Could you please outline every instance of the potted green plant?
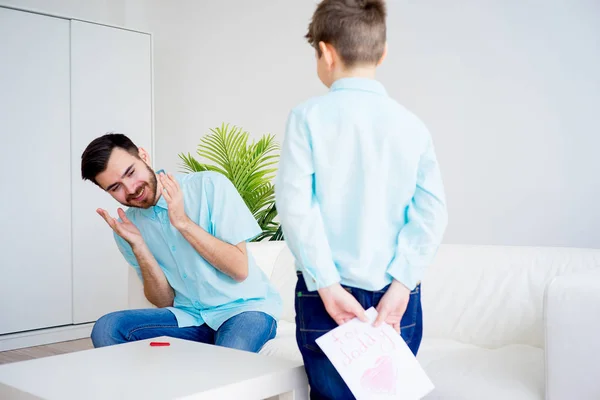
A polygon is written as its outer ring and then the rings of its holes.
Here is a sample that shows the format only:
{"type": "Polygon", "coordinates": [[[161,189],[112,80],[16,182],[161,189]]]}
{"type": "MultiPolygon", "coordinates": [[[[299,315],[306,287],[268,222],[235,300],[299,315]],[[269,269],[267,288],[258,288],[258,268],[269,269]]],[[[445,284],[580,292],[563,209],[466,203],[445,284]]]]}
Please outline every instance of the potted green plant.
{"type": "Polygon", "coordinates": [[[274,187],[272,181],[277,170],[279,144],[275,140],[275,136],[270,134],[263,135],[258,141],[249,142],[249,134],[241,128],[224,123],[219,127],[210,129],[211,133],[201,137],[197,150],[197,155],[210,162],[204,164],[189,154],[180,153],[179,156],[183,163],[184,172],[214,171],[225,175],[233,184],[254,216],[262,230],[261,234],[252,241],[273,240],[284,240],[280,224],[274,220],[277,215],[274,187]]]}

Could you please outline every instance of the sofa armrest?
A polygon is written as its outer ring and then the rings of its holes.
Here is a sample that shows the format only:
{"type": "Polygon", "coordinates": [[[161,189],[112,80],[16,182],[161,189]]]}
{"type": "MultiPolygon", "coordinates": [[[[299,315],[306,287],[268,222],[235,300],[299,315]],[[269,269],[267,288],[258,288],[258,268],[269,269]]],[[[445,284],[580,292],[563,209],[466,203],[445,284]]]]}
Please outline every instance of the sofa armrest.
{"type": "Polygon", "coordinates": [[[269,279],[271,278],[275,264],[279,255],[286,246],[285,241],[264,241],[260,242],[253,242],[247,243],[247,247],[248,251],[255,261],[258,266],[265,274],[269,279]]]}
{"type": "Polygon", "coordinates": [[[554,278],[546,289],[544,304],[545,334],[546,400],[568,400],[572,399],[585,400],[600,399],[600,274],[600,269],[554,278]]]}

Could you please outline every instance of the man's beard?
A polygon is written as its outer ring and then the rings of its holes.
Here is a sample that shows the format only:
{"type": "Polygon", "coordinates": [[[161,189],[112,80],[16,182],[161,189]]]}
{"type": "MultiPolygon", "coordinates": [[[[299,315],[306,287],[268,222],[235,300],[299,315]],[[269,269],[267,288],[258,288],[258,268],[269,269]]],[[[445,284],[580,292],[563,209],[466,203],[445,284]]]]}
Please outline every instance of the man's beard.
{"type": "Polygon", "coordinates": [[[150,175],[149,182],[146,182],[139,185],[134,192],[134,193],[128,196],[125,203],[121,203],[125,206],[131,207],[142,208],[146,209],[151,207],[155,205],[156,201],[157,185],[157,181],[156,176],[153,170],[148,166],[146,167],[150,175]],[[141,201],[135,201],[136,196],[140,196],[143,188],[143,197],[141,201]]]}

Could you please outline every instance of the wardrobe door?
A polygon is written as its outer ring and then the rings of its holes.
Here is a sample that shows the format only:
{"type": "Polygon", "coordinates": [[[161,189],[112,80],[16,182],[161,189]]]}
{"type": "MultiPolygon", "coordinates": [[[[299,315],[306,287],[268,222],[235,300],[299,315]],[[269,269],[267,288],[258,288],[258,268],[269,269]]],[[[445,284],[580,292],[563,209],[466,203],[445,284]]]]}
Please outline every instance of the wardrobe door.
{"type": "Polygon", "coordinates": [[[0,334],[72,324],[71,206],[70,95],[69,70],[69,21],[0,7],[0,198],[0,334]]]}
{"type": "Polygon", "coordinates": [[[96,208],[104,208],[115,218],[120,204],[113,200],[111,196],[89,181],[83,182],[80,173],[81,154],[92,140],[108,132],[118,132],[127,135],[139,146],[151,152],[152,130],[152,84],[151,35],[79,21],[71,21],[72,122],[72,162],[74,167],[72,177],[73,199],[73,269],[74,323],[80,323],[94,321],[106,313],[127,308],[128,265],[116,247],[111,229],[96,212],[96,208]]]}

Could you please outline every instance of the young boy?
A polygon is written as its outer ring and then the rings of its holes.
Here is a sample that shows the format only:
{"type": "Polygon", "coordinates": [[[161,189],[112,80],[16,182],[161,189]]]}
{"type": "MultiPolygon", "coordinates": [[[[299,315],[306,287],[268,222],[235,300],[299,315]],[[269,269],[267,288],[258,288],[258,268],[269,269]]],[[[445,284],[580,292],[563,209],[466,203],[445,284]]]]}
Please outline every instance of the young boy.
{"type": "Polygon", "coordinates": [[[374,79],[376,68],[386,56],[386,7],[382,0],[323,0],[315,11],[306,36],[316,51],[318,77],[330,90],[326,95],[310,99],[293,109],[289,115],[276,184],[276,202],[286,241],[296,260],[298,275],[295,304],[297,329],[296,338],[304,360],[313,399],[346,399],[354,397],[314,340],[320,336],[355,317],[365,320],[365,310],[374,306],[379,314],[375,324],[387,323],[398,331],[416,356],[422,337],[422,318],[420,298],[420,281],[426,268],[432,261],[448,223],[444,189],[430,133],[420,120],[388,96],[382,84],[374,79]]]}

